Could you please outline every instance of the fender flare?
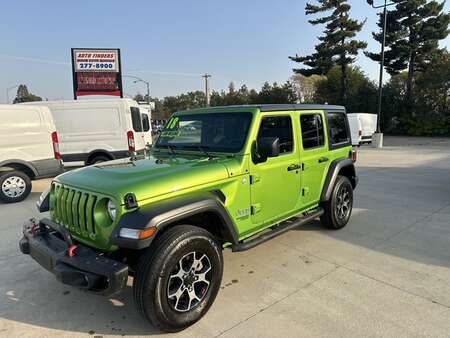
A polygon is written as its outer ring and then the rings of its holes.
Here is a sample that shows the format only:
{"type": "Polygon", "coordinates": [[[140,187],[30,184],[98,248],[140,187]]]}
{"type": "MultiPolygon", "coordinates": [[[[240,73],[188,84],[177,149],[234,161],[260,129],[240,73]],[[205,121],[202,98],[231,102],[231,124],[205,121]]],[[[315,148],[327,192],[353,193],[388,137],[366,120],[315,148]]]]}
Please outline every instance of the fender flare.
{"type": "Polygon", "coordinates": [[[339,159],[332,162],[329,167],[328,171],[322,191],[320,201],[323,202],[328,201],[331,197],[332,192],[338,175],[340,171],[344,168],[348,168],[351,174],[350,180],[354,189],[356,187],[358,179],[356,173],[355,167],[353,161],[350,159],[339,159]]]}
{"type": "Polygon", "coordinates": [[[8,165],[12,165],[17,164],[21,165],[27,168],[33,173],[34,177],[38,177],[39,175],[37,169],[31,164],[30,163],[23,160],[17,159],[9,159],[11,160],[7,160],[0,162],[0,167],[8,167],[8,165]]]}
{"type": "Polygon", "coordinates": [[[122,227],[141,230],[151,227],[155,227],[160,231],[174,223],[184,218],[200,214],[206,212],[212,212],[221,219],[221,226],[224,236],[224,241],[235,243],[239,242],[237,230],[234,223],[217,195],[212,192],[208,192],[186,196],[182,196],[160,202],[139,208],[132,212],[125,214],[119,221],[111,235],[111,243],[123,247],[137,249],[141,249],[149,246],[152,241],[154,236],[144,240],[139,240],[127,239],[119,237],[119,232],[122,227]]]}

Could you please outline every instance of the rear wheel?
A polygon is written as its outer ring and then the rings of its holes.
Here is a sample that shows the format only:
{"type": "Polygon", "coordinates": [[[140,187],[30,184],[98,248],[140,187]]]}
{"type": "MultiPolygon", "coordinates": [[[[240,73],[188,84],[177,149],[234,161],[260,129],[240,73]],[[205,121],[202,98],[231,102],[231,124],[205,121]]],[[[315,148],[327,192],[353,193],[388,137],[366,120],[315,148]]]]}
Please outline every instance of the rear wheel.
{"type": "Polygon", "coordinates": [[[214,301],[220,287],[223,270],[222,249],[213,236],[207,231],[197,227],[186,225],[181,225],[170,229],[157,239],[158,243],[144,254],[139,261],[133,285],[135,302],[143,316],[159,329],[171,332],[179,331],[191,325],[200,319],[208,310],[214,301]]]}
{"type": "Polygon", "coordinates": [[[338,176],[333,189],[330,200],[323,204],[324,213],[321,217],[321,223],[332,229],[342,229],[348,222],[351,215],[353,203],[353,189],[349,179],[344,176],[338,176]]]}
{"type": "Polygon", "coordinates": [[[25,199],[30,193],[32,188],[32,184],[30,178],[25,173],[18,171],[11,171],[0,175],[0,200],[7,203],[12,203],[21,201],[25,199]]]}
{"type": "Polygon", "coordinates": [[[97,164],[108,161],[112,160],[111,159],[105,155],[96,155],[87,162],[86,165],[90,165],[97,164]]]}

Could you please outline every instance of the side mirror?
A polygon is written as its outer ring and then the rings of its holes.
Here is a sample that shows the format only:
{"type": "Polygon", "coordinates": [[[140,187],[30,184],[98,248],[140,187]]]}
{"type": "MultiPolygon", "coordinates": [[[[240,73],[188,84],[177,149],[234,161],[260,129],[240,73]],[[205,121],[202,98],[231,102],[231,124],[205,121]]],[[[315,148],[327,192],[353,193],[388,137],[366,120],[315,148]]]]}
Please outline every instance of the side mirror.
{"type": "Polygon", "coordinates": [[[280,150],[279,142],[279,138],[273,137],[262,137],[257,139],[257,152],[261,159],[266,159],[270,157],[275,157],[279,156],[280,150]]]}

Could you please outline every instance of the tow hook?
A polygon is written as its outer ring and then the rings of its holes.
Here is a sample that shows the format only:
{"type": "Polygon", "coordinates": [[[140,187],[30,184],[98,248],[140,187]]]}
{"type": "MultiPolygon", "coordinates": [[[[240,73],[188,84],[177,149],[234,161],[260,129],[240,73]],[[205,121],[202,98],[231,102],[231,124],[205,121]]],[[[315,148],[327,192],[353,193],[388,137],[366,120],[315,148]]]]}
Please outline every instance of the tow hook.
{"type": "Polygon", "coordinates": [[[71,257],[75,256],[75,252],[77,248],[77,245],[73,244],[72,245],[71,244],[67,250],[67,254],[70,258],[71,257]]]}

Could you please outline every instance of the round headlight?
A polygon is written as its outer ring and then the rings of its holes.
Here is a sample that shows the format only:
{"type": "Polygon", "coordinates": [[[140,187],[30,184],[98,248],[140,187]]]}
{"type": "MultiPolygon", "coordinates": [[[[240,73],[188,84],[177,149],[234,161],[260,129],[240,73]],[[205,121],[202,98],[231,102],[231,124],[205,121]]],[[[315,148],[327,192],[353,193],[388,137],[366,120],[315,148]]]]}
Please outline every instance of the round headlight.
{"type": "Polygon", "coordinates": [[[115,203],[111,200],[109,200],[107,204],[107,211],[109,215],[112,220],[115,220],[117,213],[117,207],[115,203]]]}

